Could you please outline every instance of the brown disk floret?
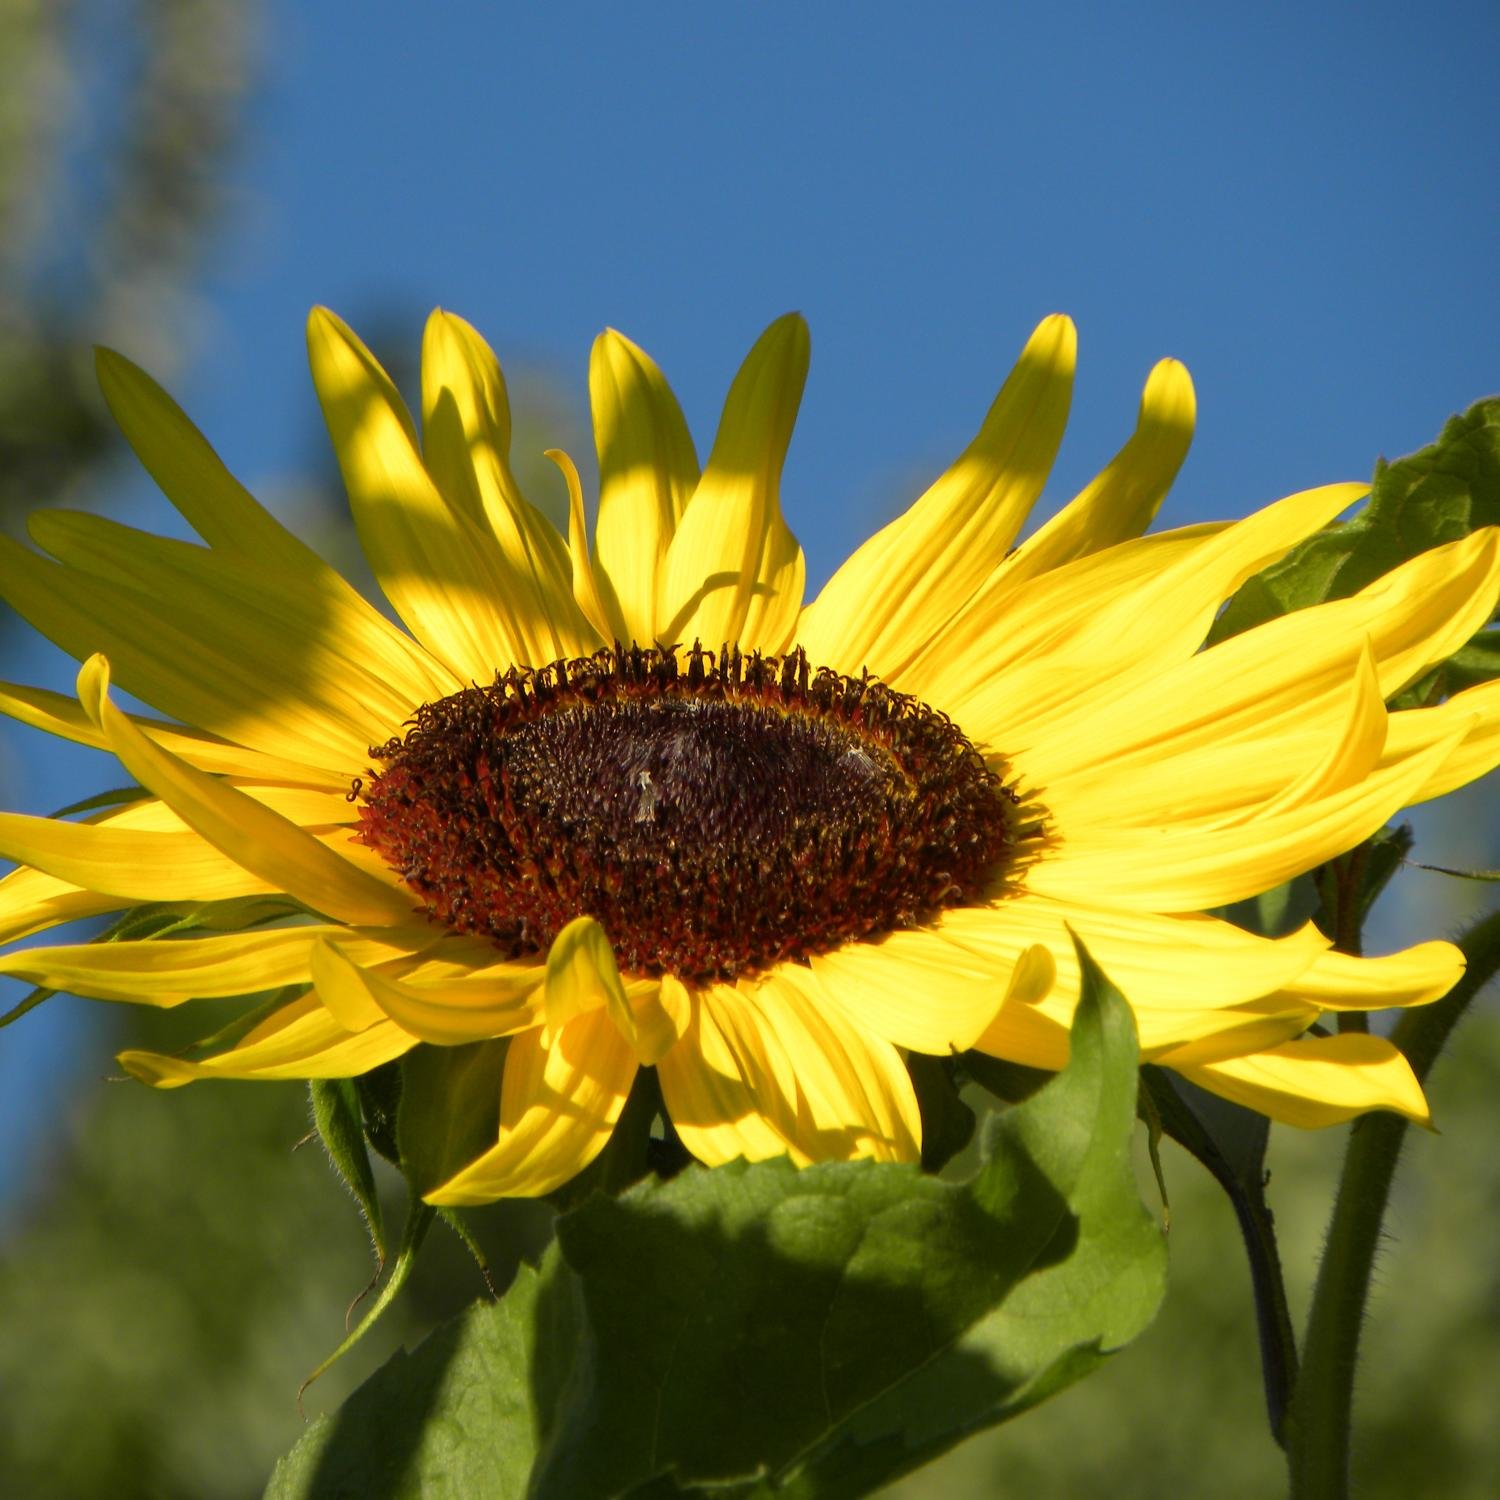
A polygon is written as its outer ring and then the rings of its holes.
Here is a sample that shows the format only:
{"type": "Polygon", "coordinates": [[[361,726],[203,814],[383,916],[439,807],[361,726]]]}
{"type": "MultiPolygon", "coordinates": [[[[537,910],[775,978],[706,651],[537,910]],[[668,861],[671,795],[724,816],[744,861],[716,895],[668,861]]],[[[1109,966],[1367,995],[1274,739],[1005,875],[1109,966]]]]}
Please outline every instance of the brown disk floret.
{"type": "Polygon", "coordinates": [[[1014,797],[952,722],[914,698],[824,669],[812,670],[800,648],[784,656],[618,647],[587,657],[519,671],[421,707],[408,733],[370,751],[382,768],[359,785],[361,836],[419,893],[433,918],[458,932],[487,935],[511,956],[544,952],[568,921],[585,913],[601,921],[623,969],[702,982],[735,976],[919,923],[944,906],[975,900],[1013,851],[1014,797]]]}

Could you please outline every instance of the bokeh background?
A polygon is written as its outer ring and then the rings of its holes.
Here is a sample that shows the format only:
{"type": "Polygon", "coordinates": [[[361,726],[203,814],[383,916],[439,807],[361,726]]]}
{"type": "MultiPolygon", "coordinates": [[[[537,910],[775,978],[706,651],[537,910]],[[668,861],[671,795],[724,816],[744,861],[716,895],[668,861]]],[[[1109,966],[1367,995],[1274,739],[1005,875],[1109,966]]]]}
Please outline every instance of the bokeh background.
{"type": "MultiPolygon", "coordinates": [[[[1493,83],[1500,15],[1487,0],[1316,6],[907,4],[406,5],[393,0],[7,0],[0,8],[0,522],[18,534],[31,507],[85,505],[155,529],[181,529],[115,440],[92,383],[91,344],[117,346],[164,378],[245,482],[346,567],[359,568],[305,368],[301,320],[320,301],[348,317],[406,381],[432,304],[460,311],[492,339],[511,377],[520,471],[543,503],[560,500],[543,447],[566,446],[589,468],[586,361],[596,331],[620,326],[667,369],[705,452],[730,375],[759,328],[791,306],[810,318],[815,360],[783,490],[814,584],[962,447],[1035,320],[1054,309],[1074,314],[1083,340],[1073,423],[1043,508],[1073,494],[1128,435],[1145,371],[1164,353],[1187,360],[1199,383],[1200,433],[1163,520],[1232,516],[1298,487],[1351,476],[1431,440],[1447,415],[1500,385],[1500,109],[1493,83]]],[[[109,1077],[122,1044],[171,1045],[184,1023],[59,997],[0,1036],[0,1492],[14,1496],[219,1500],[258,1495],[273,1458],[298,1436],[297,1384],[340,1337],[345,1307],[372,1269],[360,1221],[313,1145],[296,1086],[204,1085],[162,1096],[109,1077]]],[[[1488,1497],[1500,1490],[1500,1173],[1493,1142],[1500,1028],[1492,1007],[1469,1022],[1432,1088],[1443,1132],[1413,1142],[1389,1225],[1359,1398],[1358,1490],[1367,1497],[1488,1497]]],[[[1076,1391],[897,1486],[900,1496],[1276,1494],[1281,1470],[1262,1418],[1247,1279],[1230,1214],[1191,1161],[1169,1152],[1174,1280],[1163,1315],[1147,1337],[1076,1391]]],[[[1272,1182],[1295,1304],[1306,1302],[1341,1139],[1278,1132],[1272,1182]]],[[[407,1297],[373,1338],[307,1394],[309,1412],[333,1404],[388,1351],[483,1289],[462,1252],[436,1242],[407,1297]]],[[[43,814],[120,781],[109,764],[0,725],[0,804],[43,814]]],[[[1485,888],[1409,870],[1382,906],[1376,942],[1388,946],[1445,931],[1487,900],[1485,888]]],[[[1496,865],[1496,819],[1480,791],[1421,816],[1418,856],[1448,864],[1496,865]]],[[[8,616],[0,624],[0,676],[68,689],[71,666],[8,616]]],[[[481,1226],[498,1271],[543,1242],[547,1214],[524,1207],[492,1211],[481,1226]]]]}

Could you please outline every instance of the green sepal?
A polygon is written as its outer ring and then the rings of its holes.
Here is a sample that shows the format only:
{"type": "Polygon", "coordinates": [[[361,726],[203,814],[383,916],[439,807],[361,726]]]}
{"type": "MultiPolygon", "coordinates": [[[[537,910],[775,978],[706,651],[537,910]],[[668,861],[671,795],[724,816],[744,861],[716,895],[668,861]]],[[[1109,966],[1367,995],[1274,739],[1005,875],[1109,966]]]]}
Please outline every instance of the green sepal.
{"type": "Polygon", "coordinates": [[[905,1060],[920,1110],[922,1133],[922,1166],[925,1171],[936,1173],[968,1146],[974,1135],[976,1120],[974,1112],[960,1097],[958,1071],[955,1061],[912,1052],[905,1060]]]}
{"type": "Polygon", "coordinates": [[[0,1016],[0,1030],[9,1026],[59,992],[45,987],[35,987],[18,1003],[0,1016]]]}
{"type": "Polygon", "coordinates": [[[233,1046],[265,1019],[306,991],[307,985],[293,985],[265,993],[258,1001],[251,996],[252,1004],[209,1035],[195,1040],[187,1050],[199,1054],[216,1051],[233,1046]]]}
{"type": "Polygon", "coordinates": [[[1267,1414],[1273,1436],[1280,1442],[1297,1374],[1297,1350],[1272,1216],[1266,1197],[1265,1155],[1269,1137],[1268,1118],[1204,1091],[1176,1074],[1149,1064],[1142,1068],[1142,1114],[1201,1163],[1220,1185],[1234,1209],[1250,1266],[1260,1347],[1267,1414]]]}
{"type": "Polygon", "coordinates": [[[128,804],[146,799],[150,794],[137,785],[103,791],[52,812],[49,816],[54,819],[66,818],[79,814],[128,804]]]}
{"type": "Polygon", "coordinates": [[[1500,677],[1500,630],[1492,629],[1479,634],[1444,663],[1446,689],[1450,694],[1500,677]]]}
{"type": "Polygon", "coordinates": [[[1226,606],[1207,635],[1211,645],[1287,612],[1354,593],[1419,553],[1488,525],[1500,524],[1500,398],[1487,398],[1449,420],[1435,443],[1394,463],[1377,463],[1369,502],[1356,517],[1307,539],[1280,561],[1248,580],[1226,606]]]}
{"type": "Polygon", "coordinates": [[[1472,870],[1455,868],[1415,861],[1409,861],[1415,868],[1452,877],[1483,883],[1500,883],[1500,870],[1472,870]]]}
{"type": "Polygon", "coordinates": [[[446,1207],[438,1207],[436,1211],[438,1219],[452,1232],[469,1254],[480,1274],[491,1297],[499,1296],[491,1271],[489,1261],[481,1245],[460,1210],[446,1207]]]}
{"type": "Polygon", "coordinates": [[[386,1261],[386,1248],[380,1203],[366,1141],[357,1092],[350,1078],[310,1079],[309,1090],[315,1128],[336,1172],[356,1199],[367,1224],[378,1269],[386,1261]]]}
{"type": "Polygon", "coordinates": [[[401,1061],[395,1059],[354,1078],[354,1083],[368,1141],[381,1156],[399,1169],[401,1161],[397,1138],[397,1119],[402,1089],[403,1073],[401,1061]]]}
{"type": "Polygon", "coordinates": [[[1405,863],[1415,842],[1410,824],[1385,826],[1355,848],[1320,867],[1314,873],[1314,883],[1320,895],[1320,904],[1312,915],[1313,922],[1344,952],[1359,953],[1361,934],[1373,905],[1405,863]]]}
{"type": "Polygon", "coordinates": [[[156,940],[184,936],[197,931],[226,932],[244,931],[271,921],[308,915],[301,905],[285,897],[269,895],[234,898],[211,902],[143,903],[129,908],[94,940],[101,942],[156,940]]]}
{"type": "Polygon", "coordinates": [[[417,1045],[400,1060],[401,1084],[395,1114],[395,1141],[400,1166],[415,1197],[432,1191],[493,1146],[498,1138],[501,1083],[508,1039],[499,1038],[455,1046],[417,1045]]]}
{"type": "Polygon", "coordinates": [[[375,1300],[358,1323],[338,1346],[306,1377],[298,1391],[298,1398],[335,1363],[352,1349],[376,1323],[402,1289],[409,1278],[419,1251],[436,1213],[433,1207],[414,1197],[410,1201],[401,1241],[388,1278],[375,1300]]]}
{"type": "Polygon", "coordinates": [[[534,1454],[535,1360],[544,1359],[547,1347],[571,1353],[579,1331],[568,1297],[559,1296],[555,1245],[538,1271],[524,1264],[500,1301],[479,1303],[438,1329],[411,1352],[400,1350],[350,1397],[339,1412],[317,1415],[293,1450],[276,1464],[264,1500],[332,1500],[336,1497],[380,1497],[385,1500],[521,1500],[534,1454]]]}
{"type": "Polygon", "coordinates": [[[1050,1072],[971,1050],[961,1055],[961,1062],[964,1073],[1002,1103],[1017,1104],[1030,1099],[1056,1075],[1050,1072]]]}

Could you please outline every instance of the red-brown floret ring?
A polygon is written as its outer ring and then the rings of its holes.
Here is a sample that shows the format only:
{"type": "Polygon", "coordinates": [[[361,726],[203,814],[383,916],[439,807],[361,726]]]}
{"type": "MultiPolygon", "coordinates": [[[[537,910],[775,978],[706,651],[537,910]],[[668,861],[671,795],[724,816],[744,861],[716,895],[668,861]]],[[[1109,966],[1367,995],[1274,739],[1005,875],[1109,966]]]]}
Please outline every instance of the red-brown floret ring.
{"type": "Polygon", "coordinates": [[[408,733],[370,751],[380,768],[357,784],[361,836],[419,894],[433,918],[456,932],[486,935],[510,956],[543,953],[567,922],[586,913],[602,922],[622,969],[701,982],[734,977],[928,920],[945,906],[976,900],[1015,853],[1017,800],[985,759],[946,716],[868,676],[857,679],[811,665],[800,648],[781,656],[692,649],[621,647],[535,669],[518,669],[418,709],[408,733]]]}

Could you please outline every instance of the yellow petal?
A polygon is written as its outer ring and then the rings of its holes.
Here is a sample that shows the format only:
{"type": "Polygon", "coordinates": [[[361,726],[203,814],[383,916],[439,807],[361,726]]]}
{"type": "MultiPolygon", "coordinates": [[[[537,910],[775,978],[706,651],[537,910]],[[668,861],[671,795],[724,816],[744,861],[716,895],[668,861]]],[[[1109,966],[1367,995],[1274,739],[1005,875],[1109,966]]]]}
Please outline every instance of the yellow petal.
{"type": "Polygon", "coordinates": [[[209,901],[270,892],[278,887],[243,867],[195,833],[162,833],[0,813],[0,856],[43,872],[55,880],[108,899],[99,910],[140,902],[188,900],[209,901]]]}
{"type": "Polygon", "coordinates": [[[921,1118],[910,1077],[896,1049],[867,1031],[858,1015],[800,965],[783,965],[758,984],[741,987],[762,1031],[772,1036],[791,1059],[796,1083],[795,1099],[780,1094],[762,1101],[763,1111],[778,1120],[778,1128],[811,1160],[869,1159],[912,1162],[921,1158],[921,1118]]]}
{"type": "Polygon", "coordinates": [[[1043,321],[1032,335],[974,439],[947,472],[910,509],[861,546],[835,574],[799,622],[796,635],[814,660],[856,674],[863,666],[891,679],[946,626],[1005,555],[1042,489],[1060,443],[1069,408],[1076,357],[1076,333],[1070,319],[1055,314],[1043,321]]]}
{"type": "Polygon", "coordinates": [[[1056,962],[1050,947],[1037,943],[1020,951],[998,1010],[973,1043],[974,1050],[1032,1067],[1056,1070],[1064,1067],[1069,1057],[1069,1022],[1044,1012],[1040,1005],[1056,983],[1056,962]]]}
{"type": "MultiPolygon", "coordinates": [[[[1053,715],[1027,738],[1027,758],[1037,778],[1053,785],[1082,771],[1121,790],[1118,805],[1129,805],[1129,777],[1152,774],[1175,757],[1191,752],[1243,759],[1247,770],[1277,742],[1313,742],[1344,723],[1352,664],[1369,644],[1382,698],[1389,698],[1430,665],[1450,655],[1487,621],[1500,588],[1500,534],[1491,528],[1421,554],[1352,596],[1296,611],[1239,634],[1121,692],[1103,684],[1053,715]]],[[[1173,770],[1170,776],[1211,775],[1205,764],[1201,771],[1173,770]]],[[[1416,732],[1416,719],[1402,733],[1416,732]]]]}
{"type": "Polygon", "coordinates": [[[804,555],[782,517],[779,498],[780,476],[806,377],[809,355],[808,330],[799,315],[787,315],[771,325],[754,345],[730,388],[711,456],[658,571],[657,631],[668,643],[700,641],[711,650],[736,641],[745,649],[779,653],[790,644],[802,603],[805,574],[804,555]]]}
{"type": "Polygon", "coordinates": [[[417,1041],[385,1019],[353,1035],[345,1031],[313,995],[306,995],[284,1006],[254,1028],[235,1046],[196,1061],[143,1050],[121,1052],[117,1059],[130,1075],[155,1087],[168,1088],[205,1078],[273,1079],[358,1076],[409,1051],[417,1041]]]}
{"type": "Polygon", "coordinates": [[[327,309],[315,309],[308,322],[308,345],[313,377],[345,482],[361,543],[384,593],[416,637],[463,681],[489,682],[497,671],[526,661],[524,642],[508,634],[498,610],[507,581],[494,541],[460,510],[446,502],[424,467],[409,414],[381,366],[348,327],[327,309]]]}
{"type": "MultiPolygon", "coordinates": [[[[1341,722],[1321,710],[1304,722],[1291,715],[1270,722],[1259,735],[1249,726],[1214,740],[1185,734],[1181,745],[1168,737],[1152,759],[1135,755],[1116,762],[1104,758],[1080,772],[1048,775],[1044,753],[1027,752],[1025,762],[1048,787],[1047,812],[1059,829],[1085,829],[1083,842],[1127,828],[1228,828],[1312,804],[1358,782],[1379,764],[1386,741],[1388,720],[1369,643],[1364,640],[1350,657],[1339,696],[1344,700],[1341,722]]],[[[1453,727],[1432,723],[1433,741],[1453,727]]],[[[1198,716],[1196,704],[1185,703],[1183,712],[1198,716]]]]}
{"type": "Polygon", "coordinates": [[[52,926],[116,910],[131,904],[132,898],[107,895],[24,865],[0,880],[0,943],[10,943],[52,926]]]}
{"type": "Polygon", "coordinates": [[[568,923],[555,937],[548,952],[545,969],[545,1014],[549,1037],[559,1032],[574,1017],[603,1007],[628,1041],[632,1041],[633,1019],[610,945],[602,927],[593,917],[581,916],[568,923]]]}
{"type": "Polygon", "coordinates": [[[642,1065],[656,1065],[687,1031],[691,1015],[691,998],[687,989],[675,976],[665,972],[657,982],[634,981],[626,986],[627,997],[634,1015],[633,1049],[642,1065]]]}
{"type": "MultiPolygon", "coordinates": [[[[1220,604],[1250,577],[1339,514],[1367,491],[1367,486],[1346,484],[1322,487],[1285,498],[1218,533],[1147,578],[1137,578],[1111,596],[1096,599],[1094,611],[1076,620],[1066,639],[1051,636],[1046,649],[996,675],[992,663],[977,655],[969,660],[970,689],[943,703],[969,733],[1012,749],[1030,746],[1080,704],[1092,707],[1149,681],[1192,656],[1198,649],[1220,604]]],[[[1028,601],[1030,608],[1046,613],[1048,589],[1040,587],[1028,601]]],[[[1030,621],[1018,613],[1017,628],[1027,632],[1030,621]]]]}
{"type": "Polygon", "coordinates": [[[1070,1024],[1082,977],[1070,933],[1074,933],[1131,1002],[1193,1010],[1212,1004],[1235,1005],[1287,988],[1305,974],[1328,947],[1328,940],[1311,923],[1281,939],[1264,938],[1205,914],[1175,916],[1048,899],[1028,892],[1002,898],[990,907],[952,908],[941,913],[940,929],[951,943],[1001,964],[1013,964],[1035,944],[1048,949],[1055,965],[1052,985],[1033,1002],[1056,1006],[1065,1025],[1070,1024]]]}
{"type": "Polygon", "coordinates": [[[1149,374],[1143,393],[1135,432],[1105,470],[1076,497],[1016,550],[1002,567],[1004,583],[1010,588],[1070,561],[1141,535],[1155,516],[1187,454],[1194,431],[1197,403],[1187,368],[1171,358],[1158,363],[1149,374]]]}
{"type": "Polygon", "coordinates": [[[269,572],[323,573],[331,571],[316,554],[277,521],[231,474],[202,434],[154,379],[122,355],[104,348],[96,349],[96,368],[101,391],[124,436],[161,490],[206,542],[254,560],[269,572]]]}
{"type": "Polygon", "coordinates": [[[1477,779],[1500,765],[1500,680],[1489,681],[1460,692],[1441,705],[1432,708],[1409,710],[1391,714],[1383,764],[1393,764],[1410,757],[1421,744],[1457,731],[1461,736],[1450,755],[1411,799],[1413,803],[1433,799],[1477,779]]]}
{"type": "Polygon", "coordinates": [[[607,330],[594,342],[589,381],[600,480],[599,509],[596,531],[597,573],[602,590],[614,600],[624,627],[623,642],[651,645],[658,639],[657,604],[658,574],[680,519],[700,479],[697,454],[683,414],[660,369],[643,350],[615,330],[607,330]]]}
{"type": "Polygon", "coordinates": [[[128,529],[102,519],[52,512],[32,517],[32,531],[48,546],[82,565],[64,568],[7,539],[0,539],[0,592],[35,627],[80,661],[101,648],[119,662],[120,685],[164,711],[235,742],[297,764],[350,775],[365,763],[368,745],[394,732],[417,704],[453,691],[457,683],[385,621],[346,612],[313,581],[279,582],[257,564],[128,529]]]}
{"type": "Polygon", "coordinates": [[[160,798],[209,843],[277,890],[282,890],[313,909],[356,925],[389,926],[410,922],[414,903],[410,894],[394,881],[377,879],[248,794],[196,770],[149,740],[108,701],[109,667],[103,656],[94,656],[79,672],[79,698],[85,710],[104,733],[113,751],[138,782],[160,798]]]}
{"type": "MultiPolygon", "coordinates": [[[[658,1080],[667,1112],[685,1148],[702,1163],[716,1165],[740,1158],[753,1162],[787,1154],[803,1165],[810,1159],[766,1119],[746,1079],[746,1066],[741,1057],[746,1044],[733,1028],[738,1007],[733,986],[717,985],[689,990],[690,1015],[681,1039],[657,1063],[658,1080]]],[[[755,1070],[764,1075],[785,1061],[779,1049],[755,1070]]],[[[749,1032],[751,1043],[760,1037],[757,1029],[749,1032]]]]}
{"type": "MultiPolygon", "coordinates": [[[[297,781],[347,789],[348,782],[342,776],[264,754],[199,731],[161,721],[132,716],[132,722],[150,738],[203,771],[266,780],[297,781]]],[[[102,733],[90,722],[75,698],[24,685],[0,683],[0,711],[20,722],[60,738],[97,748],[106,748],[102,733]]]]}
{"type": "Polygon", "coordinates": [[[1461,949],[1445,941],[1428,941],[1386,956],[1356,957],[1330,949],[1320,954],[1289,988],[1297,996],[1325,1010],[1366,1010],[1424,1004],[1443,997],[1463,974],[1465,963],[1461,949]]]}
{"type": "Polygon", "coordinates": [[[533,1027],[539,1019],[543,970],[539,964],[496,964],[488,970],[440,983],[420,985],[371,968],[380,958],[365,954],[340,936],[315,944],[310,957],[311,978],[321,1001],[347,1031],[360,1031],[384,1017],[426,1043],[454,1045],[510,1034],[533,1027]]]}
{"type": "Polygon", "coordinates": [[[691,1035],[668,1055],[672,1065],[661,1074],[669,1115],[688,1149],[710,1164],[759,1151],[777,1139],[797,1162],[856,1159],[915,1160],[921,1155],[921,1126],[914,1091],[896,1049],[867,1032],[852,1012],[805,970],[790,964],[752,983],[707,986],[697,998],[716,1048],[694,1047],[691,1035]],[[766,1130],[746,1129],[752,1111],[766,1130]],[[707,1078],[693,1078],[695,1067],[707,1078]]]}
{"type": "Polygon", "coordinates": [[[367,964],[402,956],[403,947],[336,927],[311,925],[161,941],[123,941],[25,949],[0,955],[0,972],[44,987],[88,997],[170,1007],[192,999],[244,995],[310,981],[313,949],[319,939],[337,936],[343,947],[367,964]]]}
{"type": "Polygon", "coordinates": [[[974,1044],[978,1050],[1032,1066],[1057,1068],[1067,1060],[1067,1038],[1080,993],[1081,977],[1072,936],[1075,932],[1134,1009],[1143,1049],[1148,1051],[1238,1027],[1265,1016],[1301,1018],[1297,1026],[1282,1025],[1277,1037],[1294,1034],[1315,1018],[1316,1007],[1289,992],[1325,949],[1328,941],[1310,924],[1283,939],[1266,939],[1205,915],[1171,916],[1052,901],[1024,893],[1001,899],[989,908],[954,908],[942,914],[941,929],[953,944],[987,958],[1000,968],[1020,965],[1042,948],[1051,960],[1036,981],[1015,986],[974,1044]],[[1273,996],[1255,1016],[1226,1013],[1273,996]]]}
{"type": "MultiPolygon", "coordinates": [[[[1283,1123],[1309,1128],[1337,1124],[1373,1109],[1391,1110],[1421,1124],[1430,1124],[1430,1111],[1421,1088],[1405,1057],[1386,1039],[1369,1034],[1343,1033],[1329,1037],[1307,1038],[1208,1065],[1182,1067],[1182,1074],[1202,1087],[1283,1123]]],[[[1171,1054],[1157,1060],[1171,1067],[1171,1054]]]]}
{"type": "MultiPolygon", "coordinates": [[[[369,661],[385,660],[387,679],[399,688],[408,674],[430,672],[433,665],[320,556],[276,520],[231,474],[202,435],[171,398],[148,374],[114,351],[98,349],[96,359],[100,388],[124,436],[168,499],[209,545],[254,566],[266,586],[283,593],[283,585],[310,588],[326,614],[337,614],[347,629],[379,644],[362,659],[369,661]]],[[[102,640],[93,640],[79,656],[108,645],[102,640]]],[[[413,704],[426,700],[420,691],[409,700],[413,704]]]]}
{"type": "Polygon", "coordinates": [[[941,928],[893,932],[875,942],[854,942],[810,959],[812,972],[876,1036],[901,1047],[940,1055],[970,1047],[1001,1005],[1011,976],[1012,956],[1000,961],[955,945],[941,928]]]}
{"type": "MultiPolygon", "coordinates": [[[[1094,615],[1100,600],[1125,592],[1195,553],[1228,528],[1223,524],[1203,524],[1143,537],[1085,556],[1014,587],[984,588],[908,667],[888,678],[894,685],[946,709],[972,694],[980,674],[998,676],[1064,645],[1094,615]]],[[[971,717],[965,728],[971,735],[978,734],[971,717]]]]}
{"type": "Polygon", "coordinates": [[[1458,736],[1441,741],[1397,766],[1374,770],[1362,780],[1313,802],[1224,826],[1158,826],[1120,830],[1077,830],[1026,872],[1029,890],[1065,901],[1109,903],[1134,910],[1187,912],[1221,906],[1261,893],[1357,845],[1407,804],[1457,746],[1458,736]]]}
{"type": "Polygon", "coordinates": [[[598,644],[573,599],[571,566],[566,545],[554,526],[525,499],[508,465],[511,430],[508,396],[499,363],[484,339],[462,319],[438,309],[429,318],[424,336],[422,362],[424,456],[427,469],[451,504],[495,542],[493,561],[503,578],[502,591],[488,603],[501,614],[504,633],[515,644],[521,661],[538,664],[585,654],[598,644]]]}
{"type": "Polygon", "coordinates": [[[560,449],[547,449],[544,454],[562,471],[569,495],[569,546],[573,594],[580,610],[603,643],[628,642],[629,633],[619,612],[618,603],[601,590],[590,557],[582,487],[576,466],[570,456],[560,449]]]}
{"type": "Polygon", "coordinates": [[[594,1010],[573,1018],[549,1045],[540,1026],[513,1037],[507,1052],[502,1087],[498,1144],[425,1197],[430,1203],[446,1206],[483,1204],[502,1197],[537,1196],[550,1192],[582,1171],[606,1146],[638,1071],[635,1056],[604,1010],[594,1010]]]}

